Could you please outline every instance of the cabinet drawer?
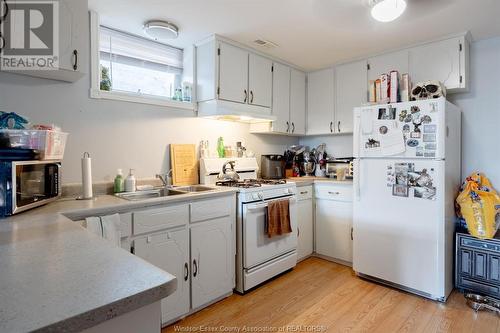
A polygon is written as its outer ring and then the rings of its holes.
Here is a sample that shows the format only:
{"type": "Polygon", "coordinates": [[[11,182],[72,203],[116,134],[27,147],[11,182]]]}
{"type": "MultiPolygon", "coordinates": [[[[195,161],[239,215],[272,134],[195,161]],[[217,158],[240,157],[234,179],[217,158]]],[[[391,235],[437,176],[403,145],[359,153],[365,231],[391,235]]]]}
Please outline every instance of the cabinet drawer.
{"type": "Polygon", "coordinates": [[[353,192],[352,185],[315,185],[315,197],[319,199],[325,199],[339,201],[344,201],[351,202],[353,199],[353,192]]]}
{"type": "Polygon", "coordinates": [[[189,221],[189,208],[188,204],[181,204],[179,205],[174,205],[166,207],[157,208],[136,212],[133,213],[133,233],[138,234],[170,228],[187,224],[189,221]]]}
{"type": "Polygon", "coordinates": [[[197,201],[190,204],[191,222],[196,222],[208,220],[221,217],[227,216],[231,214],[231,209],[234,205],[233,200],[233,196],[229,197],[225,197],[216,199],[197,201]]]}
{"type": "Polygon", "coordinates": [[[297,187],[297,200],[304,200],[311,199],[313,194],[313,186],[310,185],[308,186],[297,187]]]}
{"type": "Polygon", "coordinates": [[[476,292],[481,292],[486,294],[490,296],[496,297],[500,296],[500,288],[499,286],[495,286],[483,283],[484,282],[477,282],[471,279],[462,277],[459,277],[458,282],[458,287],[463,289],[470,290],[476,292]]]}
{"type": "Polygon", "coordinates": [[[466,247],[477,249],[487,250],[488,251],[492,251],[500,254],[500,245],[498,244],[494,241],[480,240],[469,236],[459,236],[460,238],[460,245],[466,247]]]}

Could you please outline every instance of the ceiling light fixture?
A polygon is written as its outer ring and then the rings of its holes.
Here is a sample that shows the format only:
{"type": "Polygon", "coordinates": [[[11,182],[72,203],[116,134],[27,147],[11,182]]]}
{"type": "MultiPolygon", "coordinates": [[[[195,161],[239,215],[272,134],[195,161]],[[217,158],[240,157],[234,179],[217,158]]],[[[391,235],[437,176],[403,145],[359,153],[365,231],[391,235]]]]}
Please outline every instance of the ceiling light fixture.
{"type": "Polygon", "coordinates": [[[157,41],[162,41],[177,38],[179,33],[177,26],[167,21],[162,21],[156,20],[154,21],[149,21],[144,24],[143,29],[145,34],[149,37],[157,41]]]}
{"type": "Polygon", "coordinates": [[[406,0],[370,0],[371,5],[373,6],[371,10],[371,14],[374,19],[381,22],[388,22],[392,21],[396,19],[402,15],[406,8],[406,0]]]}

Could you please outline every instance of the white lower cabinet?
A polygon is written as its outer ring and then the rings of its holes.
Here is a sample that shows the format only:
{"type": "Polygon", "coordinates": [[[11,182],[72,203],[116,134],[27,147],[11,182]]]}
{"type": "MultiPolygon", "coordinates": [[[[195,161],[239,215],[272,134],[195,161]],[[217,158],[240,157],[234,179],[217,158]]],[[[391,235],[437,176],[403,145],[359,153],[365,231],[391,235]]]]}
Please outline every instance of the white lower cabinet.
{"type": "Polygon", "coordinates": [[[177,288],[175,292],[166,298],[162,300],[162,322],[165,323],[189,312],[190,308],[189,256],[189,240],[187,226],[180,230],[167,231],[157,234],[145,236],[135,240],[135,254],[154,265],[177,277],[177,288]]]}
{"type": "Polygon", "coordinates": [[[190,228],[191,248],[192,294],[192,308],[196,309],[231,292],[233,288],[234,274],[234,258],[232,247],[231,217],[230,216],[196,224],[190,228]]]}
{"type": "Polygon", "coordinates": [[[313,186],[297,187],[298,197],[298,227],[297,231],[298,239],[298,247],[297,252],[299,261],[309,256],[313,253],[313,217],[314,219],[313,210],[313,201],[312,196],[313,190],[313,186]]]}
{"type": "Polygon", "coordinates": [[[166,325],[231,293],[235,284],[235,270],[234,266],[235,258],[235,237],[233,225],[235,219],[236,203],[235,194],[226,196],[153,208],[132,213],[134,254],[177,277],[177,289],[173,294],[162,300],[162,325],[166,325]]]}
{"type": "Polygon", "coordinates": [[[315,204],[316,202],[315,217],[316,226],[315,230],[316,248],[316,253],[327,257],[349,263],[352,261],[352,184],[331,185],[329,184],[317,184],[315,190],[315,204]]]}

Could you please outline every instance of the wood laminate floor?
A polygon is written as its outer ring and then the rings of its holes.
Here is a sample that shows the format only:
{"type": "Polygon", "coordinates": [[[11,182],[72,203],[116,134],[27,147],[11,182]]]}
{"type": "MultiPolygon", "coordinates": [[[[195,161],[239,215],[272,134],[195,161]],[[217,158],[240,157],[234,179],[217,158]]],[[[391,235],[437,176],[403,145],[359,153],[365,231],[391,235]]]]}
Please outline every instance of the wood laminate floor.
{"type": "Polygon", "coordinates": [[[244,295],[233,295],[164,329],[163,333],[180,332],[349,332],[500,332],[500,317],[493,313],[481,311],[477,314],[466,305],[462,294],[454,291],[445,305],[358,278],[350,268],[317,258],[310,258],[298,264],[294,270],[279,277],[244,295]]]}

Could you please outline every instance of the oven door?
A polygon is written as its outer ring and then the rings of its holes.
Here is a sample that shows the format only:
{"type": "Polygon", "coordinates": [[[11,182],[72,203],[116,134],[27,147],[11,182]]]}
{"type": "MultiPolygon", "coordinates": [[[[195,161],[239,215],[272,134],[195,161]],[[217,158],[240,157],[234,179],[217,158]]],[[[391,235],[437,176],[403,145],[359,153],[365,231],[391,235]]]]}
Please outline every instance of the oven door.
{"type": "Polygon", "coordinates": [[[293,250],[297,248],[297,201],[294,195],[271,200],[245,204],[243,204],[243,225],[242,229],[243,233],[243,267],[247,269],[263,263],[293,250]],[[266,233],[265,228],[267,209],[268,203],[277,200],[282,200],[289,199],[290,215],[292,232],[280,236],[276,236],[269,238],[266,233]]]}

